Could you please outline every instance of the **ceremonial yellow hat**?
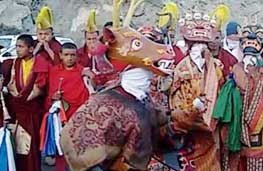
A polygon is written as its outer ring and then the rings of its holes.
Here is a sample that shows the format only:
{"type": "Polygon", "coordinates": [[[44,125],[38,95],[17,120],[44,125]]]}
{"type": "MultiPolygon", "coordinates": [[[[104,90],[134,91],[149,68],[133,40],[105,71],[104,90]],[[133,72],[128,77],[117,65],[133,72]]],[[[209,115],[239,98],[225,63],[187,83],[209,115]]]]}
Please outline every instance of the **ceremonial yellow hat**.
{"type": "Polygon", "coordinates": [[[228,20],[230,15],[230,10],[228,6],[223,4],[221,5],[220,5],[213,10],[210,15],[211,15],[212,18],[215,18],[216,22],[216,27],[219,29],[221,29],[222,26],[227,23],[228,20]]]}
{"type": "Polygon", "coordinates": [[[97,10],[93,9],[89,12],[89,15],[86,28],[85,31],[89,32],[93,32],[97,31],[96,22],[96,11],[97,10]]]}
{"type": "MultiPolygon", "coordinates": [[[[179,17],[179,13],[178,6],[173,2],[169,2],[167,3],[166,3],[162,9],[160,15],[165,14],[170,13],[171,17],[172,17],[170,25],[168,26],[170,29],[174,29],[176,23],[179,17]]],[[[170,17],[167,15],[163,15],[165,16],[160,16],[159,19],[159,28],[161,28],[168,24],[170,17]]]]}
{"type": "Polygon", "coordinates": [[[50,8],[46,6],[42,7],[36,19],[36,27],[39,29],[45,29],[52,28],[53,26],[53,18],[52,13],[50,8]]]}

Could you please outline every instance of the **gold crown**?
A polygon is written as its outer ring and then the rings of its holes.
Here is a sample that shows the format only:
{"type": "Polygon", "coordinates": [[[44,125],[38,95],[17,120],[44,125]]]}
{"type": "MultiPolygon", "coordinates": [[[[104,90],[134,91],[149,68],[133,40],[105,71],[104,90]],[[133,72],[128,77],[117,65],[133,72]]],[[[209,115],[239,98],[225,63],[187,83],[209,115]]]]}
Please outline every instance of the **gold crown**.
{"type": "Polygon", "coordinates": [[[36,19],[36,25],[38,29],[45,29],[52,28],[53,26],[53,18],[52,13],[50,8],[46,6],[42,7],[36,19]]]}

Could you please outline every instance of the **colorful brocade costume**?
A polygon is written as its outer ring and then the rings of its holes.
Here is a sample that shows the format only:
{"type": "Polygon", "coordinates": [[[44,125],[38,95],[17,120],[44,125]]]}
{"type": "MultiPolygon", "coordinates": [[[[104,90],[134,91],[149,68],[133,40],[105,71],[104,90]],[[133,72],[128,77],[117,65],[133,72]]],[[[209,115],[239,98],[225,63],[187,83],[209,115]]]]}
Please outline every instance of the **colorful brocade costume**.
{"type": "MultiPolygon", "coordinates": [[[[241,135],[240,140],[242,143],[241,148],[236,159],[236,164],[235,168],[225,168],[225,170],[229,169],[235,171],[235,170],[248,171],[258,171],[263,169],[263,158],[262,151],[263,153],[262,136],[262,111],[263,107],[262,92],[262,67],[263,65],[261,56],[262,48],[262,33],[263,33],[261,25],[252,24],[242,28],[242,32],[241,45],[243,52],[243,61],[238,63],[234,65],[232,72],[234,77],[233,78],[239,90],[242,98],[238,99],[232,102],[242,101],[242,112],[240,113],[241,127],[241,135]]],[[[230,164],[227,163],[228,159],[224,159],[224,166],[228,166],[230,164]]]]}
{"type": "Polygon", "coordinates": [[[219,156],[218,143],[216,142],[214,128],[215,124],[212,118],[212,114],[219,90],[222,77],[222,65],[220,61],[212,57],[212,53],[208,51],[207,43],[214,41],[222,25],[226,19],[222,13],[228,13],[228,8],[221,4],[213,13],[211,17],[197,13],[191,15],[187,15],[184,20],[179,20],[179,24],[180,30],[186,41],[189,45],[189,55],[176,65],[174,72],[174,79],[169,94],[169,105],[171,113],[168,120],[167,124],[161,127],[160,132],[162,138],[158,151],[149,165],[148,170],[152,171],[165,169],[185,171],[220,171],[221,169],[219,156]],[[198,102],[203,95],[207,101],[205,105],[207,110],[200,110],[202,105],[198,102]],[[190,28],[190,25],[197,27],[190,28]],[[214,20],[216,15],[217,20],[214,20]]]}

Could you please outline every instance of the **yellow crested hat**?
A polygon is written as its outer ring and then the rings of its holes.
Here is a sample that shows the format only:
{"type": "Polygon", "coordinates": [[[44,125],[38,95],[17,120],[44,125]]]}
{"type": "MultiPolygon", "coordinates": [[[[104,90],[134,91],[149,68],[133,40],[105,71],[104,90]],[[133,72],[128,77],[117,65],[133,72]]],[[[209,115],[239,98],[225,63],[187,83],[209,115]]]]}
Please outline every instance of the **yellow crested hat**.
{"type": "Polygon", "coordinates": [[[92,9],[89,13],[87,24],[86,29],[85,27],[85,31],[90,32],[95,32],[97,31],[96,22],[96,10],[94,9],[92,9]]]}
{"type": "Polygon", "coordinates": [[[228,22],[230,15],[230,10],[228,6],[223,4],[222,4],[218,6],[211,12],[210,16],[216,20],[216,25],[217,29],[221,29],[222,26],[228,22]]]}
{"type": "Polygon", "coordinates": [[[39,29],[45,29],[52,28],[53,26],[53,18],[51,9],[47,6],[43,6],[45,7],[42,7],[36,19],[36,27],[39,29]]]}
{"type": "Polygon", "coordinates": [[[166,14],[170,13],[171,17],[172,17],[170,25],[169,26],[168,25],[169,29],[174,29],[176,23],[179,17],[179,13],[178,6],[173,2],[169,2],[165,4],[160,13],[161,15],[159,18],[159,28],[161,28],[168,24],[170,18],[169,15],[164,15],[162,16],[162,14],[166,14]]]}

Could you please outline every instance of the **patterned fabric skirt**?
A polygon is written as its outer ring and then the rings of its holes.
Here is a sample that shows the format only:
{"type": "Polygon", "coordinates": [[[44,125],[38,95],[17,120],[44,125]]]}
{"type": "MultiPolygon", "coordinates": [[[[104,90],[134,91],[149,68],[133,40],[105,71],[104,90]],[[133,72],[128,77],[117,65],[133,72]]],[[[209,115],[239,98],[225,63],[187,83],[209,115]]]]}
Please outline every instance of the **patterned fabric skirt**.
{"type": "Polygon", "coordinates": [[[102,163],[114,161],[121,156],[132,168],[139,170],[146,170],[147,165],[152,154],[152,148],[153,126],[155,122],[155,114],[149,104],[144,104],[130,96],[125,96],[114,90],[109,90],[109,91],[91,96],[90,99],[83,104],[64,127],[61,133],[61,144],[66,160],[73,171],[82,171],[102,163]]]}

